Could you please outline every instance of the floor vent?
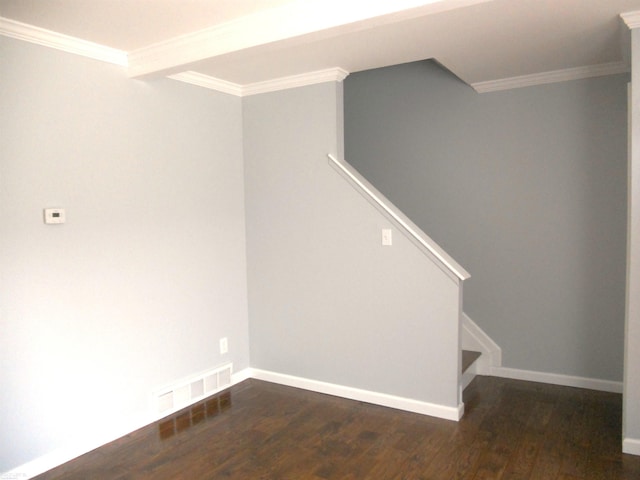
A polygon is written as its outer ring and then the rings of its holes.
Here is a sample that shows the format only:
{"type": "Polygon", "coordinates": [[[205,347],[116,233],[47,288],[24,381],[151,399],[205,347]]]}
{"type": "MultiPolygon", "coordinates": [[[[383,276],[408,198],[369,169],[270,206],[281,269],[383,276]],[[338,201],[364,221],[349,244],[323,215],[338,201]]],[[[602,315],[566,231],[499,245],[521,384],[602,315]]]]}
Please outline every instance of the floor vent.
{"type": "Polygon", "coordinates": [[[232,364],[230,363],[225,365],[185,379],[154,393],[153,397],[155,401],[155,411],[160,414],[167,415],[201,400],[206,397],[216,393],[230,386],[231,384],[232,364]]]}

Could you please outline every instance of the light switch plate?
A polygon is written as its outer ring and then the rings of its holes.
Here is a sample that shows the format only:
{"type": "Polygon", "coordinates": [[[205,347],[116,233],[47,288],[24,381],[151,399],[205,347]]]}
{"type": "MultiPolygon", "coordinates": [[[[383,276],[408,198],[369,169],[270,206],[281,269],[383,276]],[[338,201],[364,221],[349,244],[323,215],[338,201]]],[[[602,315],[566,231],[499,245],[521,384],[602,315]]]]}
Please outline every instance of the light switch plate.
{"type": "Polygon", "coordinates": [[[391,246],[392,244],[392,229],[382,229],[382,245],[385,246],[391,246]]]}

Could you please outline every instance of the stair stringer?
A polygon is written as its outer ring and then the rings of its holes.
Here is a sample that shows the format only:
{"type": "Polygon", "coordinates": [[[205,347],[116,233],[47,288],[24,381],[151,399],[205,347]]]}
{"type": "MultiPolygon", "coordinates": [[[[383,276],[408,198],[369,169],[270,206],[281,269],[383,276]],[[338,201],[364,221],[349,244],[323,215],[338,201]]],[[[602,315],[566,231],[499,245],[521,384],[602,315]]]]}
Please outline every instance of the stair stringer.
{"type": "Polygon", "coordinates": [[[461,337],[462,349],[478,351],[482,354],[474,363],[470,368],[475,374],[482,375],[491,375],[491,367],[502,367],[502,349],[464,312],[462,314],[462,324],[461,337]]]}

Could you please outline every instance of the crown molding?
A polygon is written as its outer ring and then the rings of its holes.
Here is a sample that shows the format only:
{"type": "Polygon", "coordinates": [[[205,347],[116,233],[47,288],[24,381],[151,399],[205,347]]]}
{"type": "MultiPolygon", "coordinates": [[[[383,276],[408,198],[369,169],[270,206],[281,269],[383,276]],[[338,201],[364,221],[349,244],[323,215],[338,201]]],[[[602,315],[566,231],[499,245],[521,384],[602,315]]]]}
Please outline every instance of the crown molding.
{"type": "MultiPolygon", "coordinates": [[[[0,16],[0,34],[5,36],[105,62],[125,67],[129,66],[129,56],[126,52],[51,31],[6,18],[0,16]]],[[[332,81],[342,81],[350,73],[340,68],[331,68],[287,77],[244,85],[234,83],[192,71],[188,71],[168,76],[168,78],[237,96],[245,96],[332,81]]]]}
{"type": "Polygon", "coordinates": [[[241,97],[311,85],[320,83],[331,82],[342,82],[350,72],[340,68],[327,69],[260,82],[243,85],[230,82],[191,71],[181,73],[169,76],[168,78],[233,95],[241,97]]]}
{"type": "Polygon", "coordinates": [[[640,28],[640,11],[633,11],[631,12],[627,12],[620,15],[620,16],[629,29],[640,28]]]}
{"type": "Polygon", "coordinates": [[[178,36],[129,52],[129,77],[136,78],[152,75],[160,76],[198,62],[233,52],[295,38],[311,35],[315,38],[329,35],[338,30],[343,34],[361,29],[368,25],[379,25],[413,17],[417,11],[424,15],[437,13],[474,4],[487,2],[492,0],[406,0],[357,2],[355,6],[341,0],[293,0],[280,6],[255,12],[228,22],[178,36]]]}
{"type": "Polygon", "coordinates": [[[2,17],[0,17],[0,35],[2,35],[59,50],[126,67],[128,64],[128,57],[126,52],[58,33],[45,29],[2,17]]]}
{"type": "Polygon", "coordinates": [[[297,0],[272,9],[264,10],[221,24],[172,38],[129,52],[129,76],[133,78],[162,74],[168,70],[236,51],[307,34],[330,27],[339,22],[318,12],[319,2],[303,4],[301,0],[297,0]]]}
{"type": "Polygon", "coordinates": [[[479,93],[484,93],[539,85],[560,82],[583,79],[594,77],[625,73],[630,71],[629,65],[624,62],[616,62],[551,71],[528,75],[512,77],[469,84],[479,93]]]}
{"type": "Polygon", "coordinates": [[[328,69],[290,76],[280,78],[266,81],[253,83],[243,86],[243,96],[247,96],[276,91],[311,85],[320,83],[331,82],[342,82],[350,73],[341,68],[331,68],[328,69]]]}
{"type": "Polygon", "coordinates": [[[217,91],[237,96],[243,96],[243,89],[242,85],[237,84],[192,71],[184,72],[169,76],[168,78],[217,91]]]}

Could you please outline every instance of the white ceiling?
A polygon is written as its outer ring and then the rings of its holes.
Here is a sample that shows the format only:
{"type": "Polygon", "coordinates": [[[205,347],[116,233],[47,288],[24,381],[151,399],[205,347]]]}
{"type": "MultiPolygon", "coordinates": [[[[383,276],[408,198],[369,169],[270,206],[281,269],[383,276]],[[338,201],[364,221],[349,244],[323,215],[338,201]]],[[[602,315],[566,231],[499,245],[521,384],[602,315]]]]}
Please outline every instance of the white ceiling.
{"type": "Polygon", "coordinates": [[[166,75],[190,71],[240,85],[244,85],[336,67],[353,72],[433,57],[468,83],[474,85],[484,82],[585,67],[590,71],[615,72],[626,62],[623,45],[628,41],[628,32],[619,14],[640,10],[639,0],[0,0],[0,17],[92,42],[128,53],[129,72],[131,76],[166,75]]]}

